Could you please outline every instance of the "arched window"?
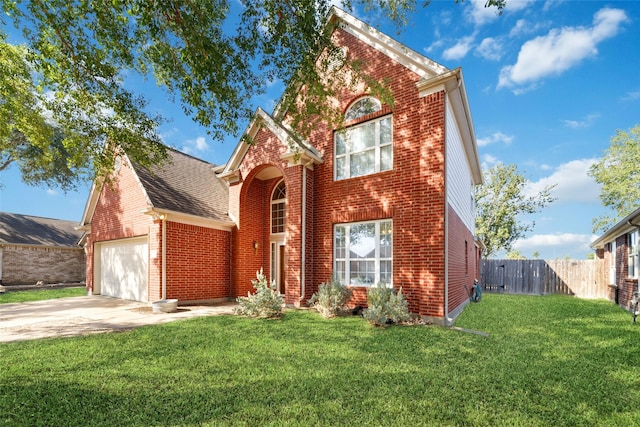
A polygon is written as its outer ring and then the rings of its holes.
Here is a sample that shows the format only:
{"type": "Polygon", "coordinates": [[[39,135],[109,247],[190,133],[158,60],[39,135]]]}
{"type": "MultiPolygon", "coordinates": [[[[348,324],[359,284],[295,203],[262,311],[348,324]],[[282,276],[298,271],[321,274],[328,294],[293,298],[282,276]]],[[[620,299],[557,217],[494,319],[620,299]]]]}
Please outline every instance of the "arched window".
{"type": "MultiPolygon", "coordinates": [[[[392,117],[389,113],[335,132],[334,137],[335,148],[334,155],[334,178],[339,180],[391,170],[393,166],[392,127],[392,117]]],[[[345,115],[346,120],[353,120],[381,110],[381,102],[374,97],[363,97],[354,102],[348,109],[345,115]]]]}
{"type": "Polygon", "coordinates": [[[381,110],[381,104],[379,100],[373,97],[368,96],[359,99],[352,104],[347,110],[345,114],[345,120],[352,120],[381,110]]]}
{"type": "Polygon", "coordinates": [[[286,192],[284,180],[281,180],[276,186],[273,191],[271,199],[271,233],[273,234],[284,233],[285,229],[285,212],[286,192]]]}

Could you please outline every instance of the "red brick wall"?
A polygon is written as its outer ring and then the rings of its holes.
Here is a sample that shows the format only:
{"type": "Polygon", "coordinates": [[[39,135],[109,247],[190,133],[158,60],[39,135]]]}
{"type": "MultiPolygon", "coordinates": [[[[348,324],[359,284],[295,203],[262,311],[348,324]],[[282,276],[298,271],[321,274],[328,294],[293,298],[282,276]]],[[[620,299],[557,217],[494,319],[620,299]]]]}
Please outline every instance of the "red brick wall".
{"type": "Polygon", "coordinates": [[[625,234],[616,238],[616,281],[618,297],[618,302],[620,306],[626,309],[630,309],[633,292],[637,291],[638,285],[638,279],[630,279],[628,276],[628,256],[629,252],[627,244],[627,235],[625,234]]]}
{"type": "Polygon", "coordinates": [[[449,255],[448,260],[448,309],[450,313],[468,301],[469,293],[474,280],[477,278],[478,264],[476,256],[476,247],[474,243],[474,236],[467,228],[451,206],[449,206],[448,215],[448,251],[449,255]]]}
{"type": "MultiPolygon", "coordinates": [[[[315,291],[320,283],[331,279],[333,270],[333,226],[338,223],[390,218],[393,222],[393,247],[394,287],[401,287],[409,302],[410,311],[427,316],[444,317],[444,223],[445,203],[444,180],[444,129],[445,95],[441,91],[420,99],[415,84],[421,78],[343,31],[338,30],[338,41],[348,47],[348,54],[361,58],[367,71],[375,77],[389,79],[395,102],[394,108],[387,106],[378,115],[392,112],[394,148],[393,170],[371,175],[338,181],[333,180],[334,156],[333,130],[319,123],[309,140],[323,155],[324,163],[315,167],[313,174],[314,197],[313,204],[313,225],[315,232],[313,244],[313,276],[311,285],[315,291]]],[[[344,110],[362,94],[343,93],[338,101],[344,110]]],[[[352,301],[353,305],[365,303],[365,288],[357,288],[352,301]]]]}
{"type": "Polygon", "coordinates": [[[239,186],[243,186],[240,196],[239,223],[233,232],[232,257],[232,272],[231,297],[244,296],[253,291],[251,280],[256,279],[256,272],[263,267],[265,272],[268,276],[267,264],[264,260],[268,253],[268,247],[265,243],[264,236],[266,232],[265,227],[265,217],[268,211],[264,211],[267,197],[264,181],[253,178],[255,172],[239,186]],[[258,250],[254,249],[254,241],[258,241],[259,245],[258,250]]]}
{"type": "Polygon", "coordinates": [[[301,172],[301,167],[288,167],[287,162],[280,159],[281,155],[288,151],[288,147],[267,129],[263,127],[256,135],[244,158],[240,169],[243,180],[232,185],[230,195],[235,195],[240,198],[237,205],[238,217],[238,227],[233,231],[232,260],[232,275],[231,296],[243,296],[253,291],[252,282],[256,277],[256,272],[262,268],[266,277],[270,278],[270,199],[273,188],[284,177],[287,194],[286,214],[286,227],[287,239],[285,251],[286,266],[285,286],[287,290],[286,301],[291,304],[296,296],[288,294],[295,291],[295,287],[299,282],[299,238],[300,228],[293,223],[300,224],[300,202],[292,188],[300,188],[299,176],[301,172]],[[255,177],[267,167],[277,168],[281,176],[264,181],[255,177]],[[258,250],[254,249],[254,241],[258,242],[258,250]],[[298,265],[296,270],[296,260],[298,265]]]}
{"type": "MultiPolygon", "coordinates": [[[[102,241],[148,235],[153,224],[150,216],[141,213],[147,206],[146,200],[138,182],[125,161],[120,169],[118,176],[111,183],[103,184],[91,222],[91,230],[87,240],[87,251],[86,260],[87,266],[86,287],[88,291],[93,292],[94,288],[94,244],[102,241]]],[[[155,245],[159,240],[155,241],[149,240],[149,251],[160,249],[155,245]]],[[[149,269],[149,284],[151,285],[155,275],[152,277],[153,268],[150,262],[149,269]]]]}
{"type": "Polygon", "coordinates": [[[167,246],[166,250],[167,266],[166,274],[167,298],[176,298],[183,301],[222,299],[229,297],[230,274],[231,232],[167,221],[167,246]]]}
{"type": "MultiPolygon", "coordinates": [[[[167,232],[166,258],[167,262],[166,276],[167,290],[167,298],[176,298],[183,301],[194,301],[227,298],[230,294],[231,232],[173,222],[170,215],[166,222],[167,232]]],[[[162,221],[141,212],[148,207],[146,199],[135,176],[127,166],[123,165],[117,179],[113,183],[102,188],[91,224],[92,229],[87,242],[87,289],[93,291],[94,287],[94,243],[103,241],[147,235],[149,244],[148,285],[148,301],[155,301],[162,298],[162,221]]]]}
{"type": "MultiPolygon", "coordinates": [[[[269,217],[269,198],[275,182],[264,182],[254,178],[266,166],[277,167],[284,177],[287,189],[286,264],[286,302],[290,304],[304,303],[322,282],[331,280],[333,272],[333,232],[334,224],[384,219],[393,220],[393,281],[396,288],[402,288],[409,302],[410,311],[429,317],[440,318],[445,317],[445,218],[446,206],[445,183],[445,93],[440,91],[420,98],[416,86],[420,77],[342,30],[337,30],[337,41],[348,49],[348,55],[362,59],[365,71],[376,78],[389,80],[395,101],[393,106],[383,105],[383,110],[357,122],[389,114],[393,116],[394,161],[392,170],[356,178],[334,181],[334,147],[333,130],[324,123],[317,123],[308,140],[322,155],[324,162],[307,171],[306,188],[305,294],[300,296],[302,261],[302,166],[291,167],[279,158],[288,148],[266,129],[259,130],[241,165],[242,181],[232,185],[230,194],[238,197],[229,204],[238,212],[238,227],[234,232],[232,250],[232,295],[243,295],[252,289],[250,282],[255,276],[255,271],[262,266],[269,273],[269,224],[263,221],[269,217]],[[253,248],[253,240],[259,240],[261,246],[256,252],[253,248]]],[[[463,278],[459,272],[459,256],[448,272],[454,276],[449,310],[459,307],[465,296],[463,284],[472,282],[477,266],[473,237],[455,216],[454,230],[455,251],[460,237],[467,239],[468,271],[463,278]]],[[[336,98],[343,110],[364,93],[342,93],[336,98]]],[[[351,305],[366,303],[366,288],[356,288],[351,305]]]]}

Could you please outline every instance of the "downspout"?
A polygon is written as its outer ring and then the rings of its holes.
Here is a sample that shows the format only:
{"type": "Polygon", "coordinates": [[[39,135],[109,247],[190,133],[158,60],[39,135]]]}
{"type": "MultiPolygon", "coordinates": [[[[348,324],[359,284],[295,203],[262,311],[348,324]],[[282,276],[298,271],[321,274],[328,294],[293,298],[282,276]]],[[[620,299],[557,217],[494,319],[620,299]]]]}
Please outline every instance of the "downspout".
{"type": "Polygon", "coordinates": [[[162,213],[161,217],[162,221],[162,269],[161,274],[162,280],[162,301],[166,300],[166,221],[167,215],[162,213]]]}
{"type": "Polygon", "coordinates": [[[306,268],[305,270],[306,258],[306,177],[307,179],[306,171],[306,167],[307,166],[303,165],[302,176],[302,187],[301,226],[301,246],[302,244],[301,253],[301,293],[299,301],[303,301],[305,297],[305,288],[306,282],[305,277],[306,268]]]}
{"type": "Polygon", "coordinates": [[[3,263],[3,245],[0,245],[0,286],[2,286],[2,279],[3,275],[2,271],[3,263]]]}
{"type": "Polygon", "coordinates": [[[449,246],[448,242],[449,236],[449,231],[448,227],[449,223],[448,210],[448,196],[447,173],[447,142],[446,119],[447,109],[445,103],[445,124],[444,139],[445,137],[444,146],[444,286],[444,326],[449,326],[450,321],[449,318],[449,252],[449,246]]]}

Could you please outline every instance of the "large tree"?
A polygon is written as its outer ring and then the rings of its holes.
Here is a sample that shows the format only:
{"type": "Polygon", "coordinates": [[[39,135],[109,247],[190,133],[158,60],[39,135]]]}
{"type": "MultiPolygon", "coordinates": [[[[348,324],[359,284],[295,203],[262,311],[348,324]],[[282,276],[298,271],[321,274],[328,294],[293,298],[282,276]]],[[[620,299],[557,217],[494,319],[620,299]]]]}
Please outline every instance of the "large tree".
{"type": "Polygon", "coordinates": [[[522,222],[522,215],[537,213],[556,199],[550,194],[555,185],[546,187],[538,193],[533,195],[526,195],[526,187],[528,180],[518,170],[515,164],[506,165],[499,163],[483,173],[484,183],[475,189],[475,200],[477,213],[476,224],[476,234],[483,242],[485,247],[483,255],[486,259],[501,250],[510,252],[515,241],[523,237],[535,227],[535,222],[522,222]]]}
{"type": "Polygon", "coordinates": [[[640,206],[640,125],[636,125],[628,131],[618,130],[615,136],[611,138],[610,145],[601,159],[590,168],[589,174],[602,186],[600,196],[603,206],[609,208],[612,212],[593,219],[593,232],[605,230],[632,212],[640,206]]]}
{"type": "MultiPolygon", "coordinates": [[[[359,83],[388,102],[393,103],[383,83],[368,77],[360,63],[350,61],[333,45],[324,21],[332,3],[328,0],[244,0],[240,6],[229,0],[77,0],[2,0],[0,43],[0,115],[4,122],[0,135],[1,169],[17,161],[27,182],[72,188],[79,177],[91,178],[106,174],[113,165],[114,153],[123,150],[137,163],[148,166],[162,160],[166,154],[156,129],[162,119],[148,111],[145,98],[127,84],[127,76],[140,75],[153,80],[181,103],[185,113],[207,129],[214,139],[237,133],[239,123],[245,122],[253,112],[249,101],[251,97],[264,91],[268,82],[282,80],[288,88],[279,105],[289,112],[294,129],[304,135],[319,119],[339,120],[337,112],[327,107],[333,94],[351,84],[359,83]],[[23,35],[25,46],[14,46],[7,42],[7,25],[12,23],[23,35]],[[58,167],[51,169],[51,159],[59,159],[58,167]],[[346,69],[350,73],[336,73],[336,67],[346,69]],[[232,6],[240,8],[239,14],[230,12],[232,6]]],[[[343,0],[342,4],[348,11],[357,6],[382,12],[398,25],[403,25],[416,0],[343,0]]],[[[486,5],[502,10],[506,0],[488,0],[486,5]]]]}

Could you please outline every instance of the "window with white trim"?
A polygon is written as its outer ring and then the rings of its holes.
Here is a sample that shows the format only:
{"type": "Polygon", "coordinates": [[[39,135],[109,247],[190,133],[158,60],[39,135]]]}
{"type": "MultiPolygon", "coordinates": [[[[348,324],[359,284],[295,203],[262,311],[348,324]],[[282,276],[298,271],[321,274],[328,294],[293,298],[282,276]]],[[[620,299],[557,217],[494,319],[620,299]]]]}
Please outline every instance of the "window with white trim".
{"type": "Polygon", "coordinates": [[[273,191],[271,201],[271,233],[274,234],[284,233],[285,229],[285,214],[286,192],[284,180],[281,180],[273,191]]]}
{"type": "MultiPolygon", "coordinates": [[[[344,179],[371,174],[392,169],[393,161],[392,132],[392,115],[381,117],[356,125],[335,132],[334,137],[335,151],[334,174],[336,180],[344,179]]],[[[370,97],[365,97],[355,102],[347,111],[345,115],[347,120],[352,120],[380,110],[381,106],[377,99],[370,97]]]]}
{"type": "Polygon", "coordinates": [[[382,220],[380,221],[371,221],[358,223],[338,224],[334,226],[334,273],[336,280],[343,284],[355,286],[373,286],[380,283],[392,286],[392,220],[382,220]]]}
{"type": "Polygon", "coordinates": [[[640,271],[639,257],[640,253],[640,248],[638,242],[639,238],[639,234],[638,230],[632,232],[627,235],[628,261],[628,278],[638,278],[640,271]]]}

